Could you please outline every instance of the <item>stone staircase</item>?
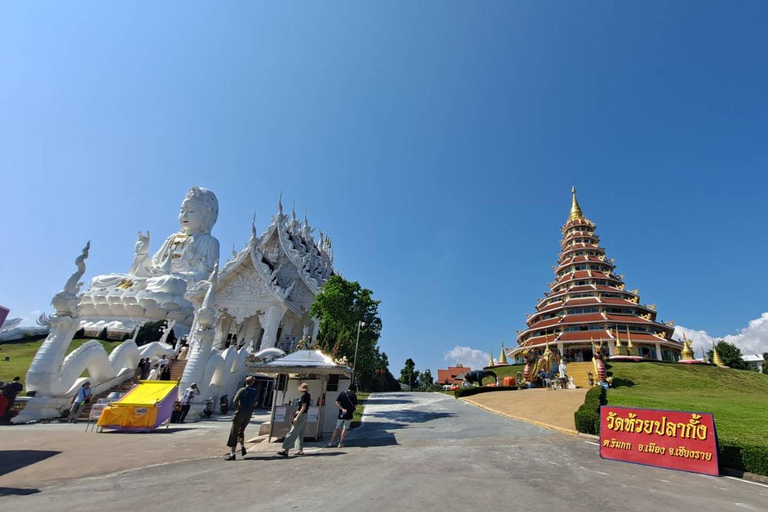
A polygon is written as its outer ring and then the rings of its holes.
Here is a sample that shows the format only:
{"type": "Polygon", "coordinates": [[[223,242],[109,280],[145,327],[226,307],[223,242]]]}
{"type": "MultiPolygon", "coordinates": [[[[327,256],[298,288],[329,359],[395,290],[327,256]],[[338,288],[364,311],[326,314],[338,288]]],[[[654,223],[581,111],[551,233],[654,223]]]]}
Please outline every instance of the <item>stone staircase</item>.
{"type": "MultiPolygon", "coordinates": [[[[92,408],[92,404],[98,402],[99,399],[103,399],[113,392],[125,393],[133,387],[134,383],[134,379],[128,379],[121,384],[96,395],[94,395],[93,399],[83,407],[77,420],[87,421],[92,408]]],[[[171,362],[171,381],[179,381],[182,376],[188,360],[177,360],[171,362]]]]}
{"type": "Polygon", "coordinates": [[[575,362],[567,363],[567,374],[574,377],[574,382],[578,388],[589,388],[588,376],[588,372],[594,372],[594,367],[592,361],[586,362],[575,362]]]}
{"type": "Polygon", "coordinates": [[[77,420],[88,421],[93,404],[98,402],[99,399],[105,399],[110,393],[117,392],[123,394],[132,388],[134,384],[133,379],[128,379],[119,385],[93,396],[92,400],[84,405],[77,420]]]}
{"type": "Polygon", "coordinates": [[[171,363],[171,380],[180,381],[187,363],[186,359],[182,360],[178,359],[171,363]]]}

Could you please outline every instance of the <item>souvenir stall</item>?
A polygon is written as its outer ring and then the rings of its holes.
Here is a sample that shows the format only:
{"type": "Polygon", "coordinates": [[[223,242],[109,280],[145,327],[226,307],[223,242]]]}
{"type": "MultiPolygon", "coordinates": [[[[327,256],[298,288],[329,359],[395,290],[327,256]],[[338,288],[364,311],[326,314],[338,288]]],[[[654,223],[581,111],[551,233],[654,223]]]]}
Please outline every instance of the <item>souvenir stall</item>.
{"type": "Polygon", "coordinates": [[[169,422],[177,396],[177,381],[159,381],[149,380],[142,381],[117,401],[109,403],[100,414],[97,424],[100,432],[105,428],[121,431],[149,432],[157,428],[162,424],[169,422]]]}
{"type": "Polygon", "coordinates": [[[276,376],[269,424],[263,424],[259,434],[268,434],[270,443],[273,437],[280,438],[285,437],[291,428],[291,418],[294,411],[298,409],[298,404],[301,394],[297,389],[300,384],[306,382],[309,386],[309,392],[311,396],[311,405],[307,411],[308,417],[305,433],[305,438],[319,439],[333,431],[338,413],[338,409],[335,405],[336,396],[339,392],[348,388],[352,371],[349,367],[335,363],[331,357],[317,350],[300,350],[270,362],[248,364],[248,375],[266,374],[276,376]]]}

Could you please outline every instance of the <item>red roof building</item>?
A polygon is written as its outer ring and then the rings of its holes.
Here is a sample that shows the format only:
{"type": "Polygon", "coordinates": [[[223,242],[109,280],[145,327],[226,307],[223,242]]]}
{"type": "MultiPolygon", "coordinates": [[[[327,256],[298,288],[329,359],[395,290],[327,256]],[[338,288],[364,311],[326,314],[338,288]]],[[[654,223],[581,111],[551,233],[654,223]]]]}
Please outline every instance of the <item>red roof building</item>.
{"type": "Polygon", "coordinates": [[[468,367],[463,367],[460,363],[457,366],[446,369],[437,369],[438,375],[435,383],[441,385],[462,385],[465,374],[472,370],[468,367]]]}
{"type": "Polygon", "coordinates": [[[572,205],[569,219],[562,228],[561,251],[555,269],[555,277],[543,299],[538,299],[534,313],[527,316],[527,328],[518,334],[518,347],[510,353],[519,361],[525,350],[543,351],[548,342],[570,361],[587,361],[592,359],[592,341],[604,340],[611,356],[638,356],[650,359],[677,361],[680,357],[683,344],[671,338],[673,331],[672,322],[664,323],[658,320],[655,305],[642,305],[637,290],[625,290],[624,275],[616,275],[614,260],[606,258],[605,249],[600,246],[600,238],[595,233],[595,224],[584,216],[577,200],[575,187],[572,191],[572,205]]]}

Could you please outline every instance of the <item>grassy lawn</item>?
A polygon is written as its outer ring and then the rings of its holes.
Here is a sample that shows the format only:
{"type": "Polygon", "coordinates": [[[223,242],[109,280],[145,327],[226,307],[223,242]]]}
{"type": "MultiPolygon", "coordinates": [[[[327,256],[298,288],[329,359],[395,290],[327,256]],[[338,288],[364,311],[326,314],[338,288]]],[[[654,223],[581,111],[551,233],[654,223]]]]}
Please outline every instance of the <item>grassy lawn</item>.
{"type": "MultiPolygon", "coordinates": [[[[20,376],[23,384],[25,376],[35,354],[42,344],[44,340],[31,341],[17,340],[19,341],[7,342],[0,344],[0,380],[9,381],[16,376],[20,376]],[[10,361],[5,361],[5,357],[10,357],[10,361]]],[[[109,354],[121,341],[100,341],[109,354]]],[[[68,353],[79,347],[89,339],[74,339],[69,347],[68,353]]]]}
{"type": "MultiPolygon", "coordinates": [[[[513,365],[497,367],[489,368],[496,374],[498,378],[502,379],[507,376],[516,377],[517,371],[522,372],[524,368],[524,365],[521,364],[517,365],[513,365]]],[[[486,383],[490,382],[490,380],[486,379],[486,383]]]]}
{"type": "Polygon", "coordinates": [[[350,428],[352,429],[356,428],[360,426],[365,406],[365,403],[369,397],[369,393],[357,393],[358,404],[354,411],[353,420],[350,428]]]}
{"type": "Polygon", "coordinates": [[[768,376],[754,372],[726,369],[708,366],[653,363],[608,363],[609,373],[613,373],[615,387],[608,390],[607,399],[609,405],[709,412],[714,414],[718,436],[721,441],[746,442],[753,444],[768,446],[768,439],[765,434],[768,423],[768,376]]]}

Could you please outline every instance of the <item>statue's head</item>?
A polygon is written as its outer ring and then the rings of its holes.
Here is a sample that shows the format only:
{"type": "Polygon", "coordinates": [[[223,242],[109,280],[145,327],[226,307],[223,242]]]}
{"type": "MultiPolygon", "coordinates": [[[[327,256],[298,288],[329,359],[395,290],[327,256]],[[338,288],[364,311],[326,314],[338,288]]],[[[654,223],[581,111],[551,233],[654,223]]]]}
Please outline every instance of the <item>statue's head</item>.
{"type": "Polygon", "coordinates": [[[179,216],[179,220],[181,231],[186,234],[190,235],[204,233],[209,235],[217,219],[219,210],[218,201],[214,193],[208,189],[192,186],[187,193],[180,209],[179,216]]]}

